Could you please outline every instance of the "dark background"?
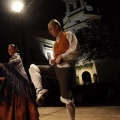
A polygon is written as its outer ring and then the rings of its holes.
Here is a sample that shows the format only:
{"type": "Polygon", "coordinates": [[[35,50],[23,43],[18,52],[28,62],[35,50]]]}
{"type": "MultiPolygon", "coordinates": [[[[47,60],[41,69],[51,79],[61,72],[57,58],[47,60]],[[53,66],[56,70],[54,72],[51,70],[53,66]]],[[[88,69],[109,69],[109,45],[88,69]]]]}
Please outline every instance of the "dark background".
{"type": "MultiPolygon", "coordinates": [[[[0,2],[0,23],[2,28],[14,28],[15,26],[16,21],[20,21],[24,20],[26,28],[31,29],[47,29],[47,24],[51,19],[55,18],[58,19],[62,24],[62,19],[64,18],[66,10],[64,2],[61,0],[33,0],[35,1],[39,1],[35,4],[31,6],[33,7],[28,7],[31,0],[24,0],[25,2],[24,12],[22,13],[20,13],[19,17],[13,12],[11,12],[11,10],[9,8],[10,5],[8,1],[10,1],[11,0],[6,0],[2,1],[2,0],[0,2]]],[[[102,20],[108,25],[116,25],[120,23],[120,13],[119,15],[120,8],[119,10],[120,5],[120,1],[118,0],[86,0],[87,2],[87,4],[98,7],[102,16],[102,20]]]]}

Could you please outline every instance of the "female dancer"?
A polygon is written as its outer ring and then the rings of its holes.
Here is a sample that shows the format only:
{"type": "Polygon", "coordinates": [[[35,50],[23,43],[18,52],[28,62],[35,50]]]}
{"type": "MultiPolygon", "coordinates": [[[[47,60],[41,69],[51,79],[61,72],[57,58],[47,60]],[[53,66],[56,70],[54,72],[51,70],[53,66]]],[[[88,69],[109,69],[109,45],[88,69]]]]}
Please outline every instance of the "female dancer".
{"type": "Polygon", "coordinates": [[[8,52],[11,57],[8,63],[4,64],[0,63],[0,82],[1,80],[0,89],[0,120],[39,120],[39,115],[36,104],[35,103],[34,97],[31,88],[30,83],[29,81],[23,65],[22,60],[19,53],[18,54],[18,49],[16,45],[12,44],[11,43],[8,47],[8,52]]]}

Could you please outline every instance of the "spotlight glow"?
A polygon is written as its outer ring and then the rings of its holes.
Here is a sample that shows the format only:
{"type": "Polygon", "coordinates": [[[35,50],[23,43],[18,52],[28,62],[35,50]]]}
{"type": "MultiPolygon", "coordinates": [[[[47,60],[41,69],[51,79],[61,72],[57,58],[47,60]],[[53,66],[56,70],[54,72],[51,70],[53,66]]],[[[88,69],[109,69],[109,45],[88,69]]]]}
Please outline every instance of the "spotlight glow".
{"type": "Polygon", "coordinates": [[[19,13],[23,8],[24,5],[23,4],[21,1],[14,1],[12,4],[12,10],[19,13]]]}

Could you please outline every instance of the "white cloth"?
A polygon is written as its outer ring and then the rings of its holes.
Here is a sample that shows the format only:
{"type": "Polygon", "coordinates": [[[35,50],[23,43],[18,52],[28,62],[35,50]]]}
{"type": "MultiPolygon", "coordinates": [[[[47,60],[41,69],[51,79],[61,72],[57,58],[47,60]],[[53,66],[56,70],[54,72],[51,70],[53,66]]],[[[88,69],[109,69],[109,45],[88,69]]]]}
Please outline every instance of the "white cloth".
{"type": "Polygon", "coordinates": [[[60,99],[60,101],[66,104],[74,103],[74,100],[72,99],[66,99],[61,96],[60,99]]]}
{"type": "MultiPolygon", "coordinates": [[[[39,89],[43,89],[42,84],[42,78],[41,77],[39,68],[35,65],[33,64],[31,64],[29,69],[29,73],[31,77],[31,79],[35,87],[35,88],[39,90],[39,89]]],[[[36,92],[37,92],[37,91],[36,90],[36,92]]]]}

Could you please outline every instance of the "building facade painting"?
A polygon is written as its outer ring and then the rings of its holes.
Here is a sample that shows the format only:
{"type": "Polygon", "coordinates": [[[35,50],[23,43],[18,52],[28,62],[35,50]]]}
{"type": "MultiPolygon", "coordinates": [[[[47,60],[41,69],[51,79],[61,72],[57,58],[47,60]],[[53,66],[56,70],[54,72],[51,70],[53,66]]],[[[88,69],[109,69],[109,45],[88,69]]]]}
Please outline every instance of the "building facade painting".
{"type": "Polygon", "coordinates": [[[80,28],[81,29],[85,27],[87,27],[86,21],[89,20],[93,19],[97,19],[101,18],[99,11],[99,9],[97,8],[93,8],[93,6],[86,4],[88,3],[84,0],[63,0],[61,1],[65,2],[66,8],[65,17],[63,19],[63,25],[64,25],[63,27],[65,31],[69,31],[69,30],[73,32],[77,32],[80,28]]]}
{"type": "Polygon", "coordinates": [[[93,60],[90,61],[80,60],[76,63],[76,76],[79,81],[78,84],[83,85],[87,85],[93,83],[98,82],[97,73],[95,64],[93,60]]]}
{"type": "MultiPolygon", "coordinates": [[[[117,73],[120,72],[120,62],[119,62],[116,60],[96,60],[86,61],[80,58],[76,65],[76,76],[78,84],[82,85],[87,84],[98,82],[102,82],[113,81],[116,79],[117,79],[117,73]]],[[[100,19],[101,21],[101,16],[98,8],[92,5],[93,4],[88,4],[91,2],[88,0],[61,0],[65,3],[66,7],[65,17],[63,19],[63,25],[64,31],[71,31],[74,33],[76,33],[83,28],[88,27],[87,21],[90,21],[94,19],[100,19]]]]}
{"type": "Polygon", "coordinates": [[[102,60],[98,59],[94,60],[86,61],[82,59],[80,60],[76,63],[76,76],[78,80],[77,79],[78,83],[78,84],[83,85],[87,85],[93,83],[97,83],[108,82],[117,81],[120,77],[120,60],[116,60],[112,59],[110,60],[100,59],[102,60]]]}

